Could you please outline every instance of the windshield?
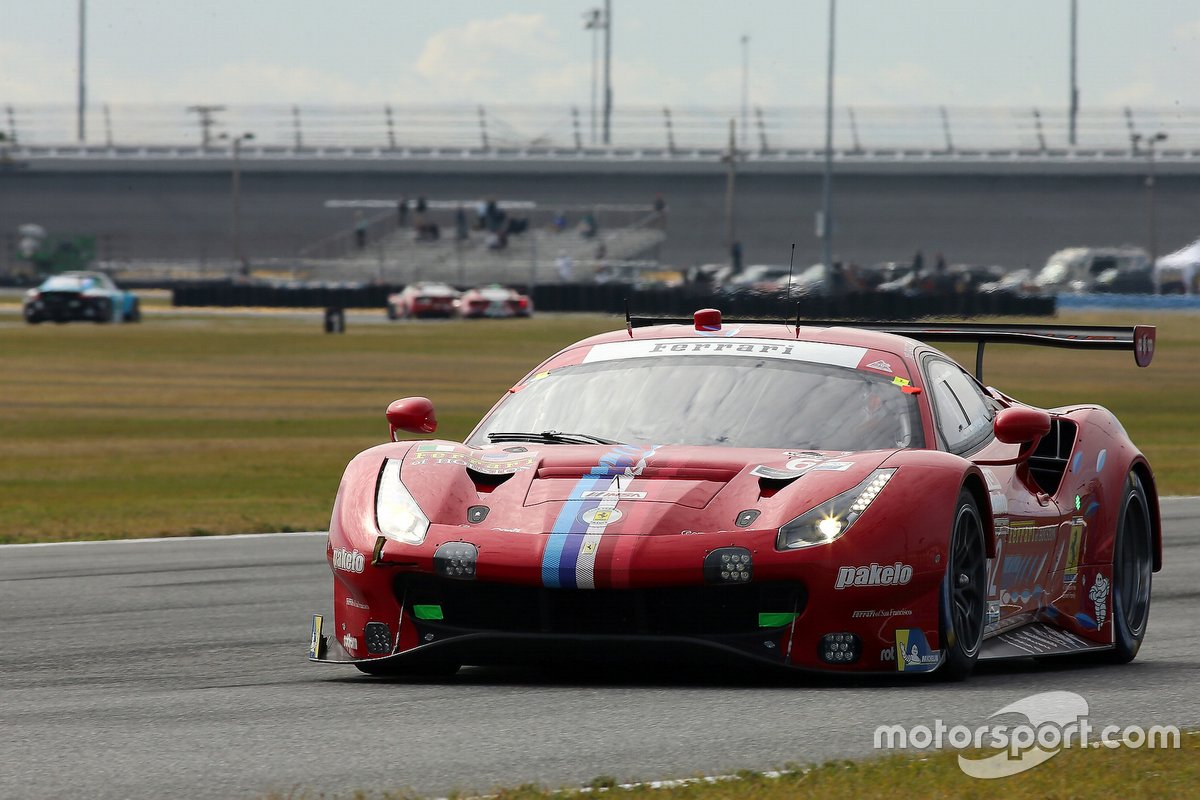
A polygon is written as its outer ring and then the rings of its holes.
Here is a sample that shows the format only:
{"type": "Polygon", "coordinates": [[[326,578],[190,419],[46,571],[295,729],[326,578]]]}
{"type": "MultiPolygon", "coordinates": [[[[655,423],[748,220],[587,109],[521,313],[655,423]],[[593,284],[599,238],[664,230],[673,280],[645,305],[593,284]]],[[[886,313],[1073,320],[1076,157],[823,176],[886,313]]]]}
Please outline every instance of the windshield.
{"type": "Polygon", "coordinates": [[[509,396],[466,443],[487,446],[489,432],[571,431],[626,443],[701,445],[759,448],[834,450],[860,450],[925,446],[915,395],[905,393],[888,378],[848,368],[802,362],[717,355],[662,356],[578,364],[539,374],[509,396]]]}

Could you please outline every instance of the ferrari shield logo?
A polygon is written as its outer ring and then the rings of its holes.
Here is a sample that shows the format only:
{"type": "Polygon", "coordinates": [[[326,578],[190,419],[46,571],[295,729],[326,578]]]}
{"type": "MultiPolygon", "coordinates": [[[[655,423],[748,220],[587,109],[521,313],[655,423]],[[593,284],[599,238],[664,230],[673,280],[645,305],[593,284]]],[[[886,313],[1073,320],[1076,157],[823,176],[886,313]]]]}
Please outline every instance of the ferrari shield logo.
{"type": "Polygon", "coordinates": [[[619,520],[622,516],[622,512],[616,509],[602,509],[597,508],[590,509],[582,513],[581,517],[583,521],[592,526],[606,526],[619,520]]]}

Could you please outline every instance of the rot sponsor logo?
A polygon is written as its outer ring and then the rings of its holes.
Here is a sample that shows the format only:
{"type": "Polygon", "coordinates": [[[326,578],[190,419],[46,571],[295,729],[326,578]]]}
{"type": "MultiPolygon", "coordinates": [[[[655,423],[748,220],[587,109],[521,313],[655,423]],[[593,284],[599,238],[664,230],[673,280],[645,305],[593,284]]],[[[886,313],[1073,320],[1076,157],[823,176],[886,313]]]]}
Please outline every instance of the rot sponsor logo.
{"type": "Polygon", "coordinates": [[[913,568],[909,565],[897,562],[891,565],[883,566],[877,563],[873,563],[868,566],[844,566],[839,568],[834,588],[838,590],[853,586],[857,587],[906,585],[912,580],[913,568]]]}

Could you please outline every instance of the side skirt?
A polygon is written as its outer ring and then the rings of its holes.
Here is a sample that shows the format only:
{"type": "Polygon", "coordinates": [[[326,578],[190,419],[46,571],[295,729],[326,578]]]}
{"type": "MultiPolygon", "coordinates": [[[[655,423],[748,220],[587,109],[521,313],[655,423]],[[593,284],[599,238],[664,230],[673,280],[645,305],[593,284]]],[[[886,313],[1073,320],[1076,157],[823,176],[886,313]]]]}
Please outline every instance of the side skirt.
{"type": "Polygon", "coordinates": [[[1111,650],[1113,645],[1098,645],[1069,632],[1042,622],[1033,622],[997,634],[983,641],[979,657],[980,661],[985,661],[1075,654],[1111,650]]]}

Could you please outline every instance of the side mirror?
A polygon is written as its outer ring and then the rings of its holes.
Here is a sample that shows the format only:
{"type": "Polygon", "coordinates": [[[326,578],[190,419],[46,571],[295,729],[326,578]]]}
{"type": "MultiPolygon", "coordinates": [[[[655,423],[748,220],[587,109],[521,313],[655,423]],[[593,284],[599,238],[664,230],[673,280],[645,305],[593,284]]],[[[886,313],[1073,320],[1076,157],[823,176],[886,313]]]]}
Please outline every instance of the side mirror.
{"type": "Polygon", "coordinates": [[[1014,406],[1000,410],[994,421],[994,434],[999,441],[1009,444],[1036,443],[1049,432],[1051,425],[1050,415],[1043,410],[1020,406],[1014,406]]]}
{"type": "Polygon", "coordinates": [[[426,397],[409,397],[392,402],[387,408],[386,415],[389,424],[391,441],[396,441],[396,431],[402,431],[413,433],[432,433],[436,431],[437,421],[432,402],[426,397]]]}

